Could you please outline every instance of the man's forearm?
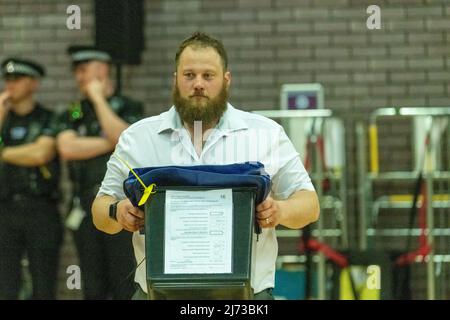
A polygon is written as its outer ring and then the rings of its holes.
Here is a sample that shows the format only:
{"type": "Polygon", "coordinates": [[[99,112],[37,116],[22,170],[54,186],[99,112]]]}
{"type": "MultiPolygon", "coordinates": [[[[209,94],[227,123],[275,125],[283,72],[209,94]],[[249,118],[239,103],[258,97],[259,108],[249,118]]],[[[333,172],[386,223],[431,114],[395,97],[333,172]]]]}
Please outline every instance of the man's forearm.
{"type": "Polygon", "coordinates": [[[114,197],[106,195],[98,197],[94,200],[92,206],[92,210],[93,222],[97,229],[109,234],[115,234],[121,231],[123,228],[120,224],[109,217],[109,209],[110,205],[117,201],[114,197]]]}
{"type": "Polygon", "coordinates": [[[93,158],[110,152],[114,149],[114,145],[104,138],[98,137],[73,137],[68,139],[63,138],[58,140],[58,149],[62,158],[62,159],[71,161],[72,160],[84,160],[93,158]]]}
{"type": "Polygon", "coordinates": [[[282,212],[282,220],[279,222],[284,226],[293,229],[298,229],[303,227],[311,223],[316,221],[319,217],[320,208],[319,203],[316,192],[312,191],[302,190],[294,193],[292,196],[285,200],[280,201],[280,204],[282,212]]]}
{"type": "Polygon", "coordinates": [[[121,133],[130,125],[123,120],[113,112],[106,99],[102,97],[98,97],[93,100],[96,112],[97,117],[99,121],[101,127],[107,139],[113,144],[117,144],[121,133]]]}
{"type": "Polygon", "coordinates": [[[52,160],[55,156],[55,145],[54,138],[42,138],[46,140],[44,143],[38,142],[30,143],[18,146],[6,147],[3,150],[1,154],[1,160],[8,163],[18,166],[29,167],[34,167],[41,166],[47,163],[52,160]]]}

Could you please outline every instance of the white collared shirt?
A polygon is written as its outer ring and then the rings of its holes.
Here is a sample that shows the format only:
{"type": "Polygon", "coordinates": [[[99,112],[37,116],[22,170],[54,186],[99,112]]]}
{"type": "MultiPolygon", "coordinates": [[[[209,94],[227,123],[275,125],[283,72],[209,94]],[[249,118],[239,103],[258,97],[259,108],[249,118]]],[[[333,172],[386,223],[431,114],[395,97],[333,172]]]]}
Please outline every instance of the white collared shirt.
{"type": "MultiPolygon", "coordinates": [[[[297,152],[281,126],[272,120],[259,115],[239,110],[228,104],[227,109],[216,127],[207,138],[200,156],[196,152],[189,133],[183,126],[174,106],[169,110],[159,115],[141,120],[128,127],[120,136],[115,152],[133,168],[159,166],[182,165],[217,165],[257,161],[263,163],[272,180],[271,197],[279,200],[286,199],[295,192],[301,190],[315,190],[297,152]]],[[[278,251],[278,245],[274,228],[263,228],[258,240],[254,236],[253,251],[255,264],[252,268],[251,283],[255,293],[274,286],[275,264],[278,251]]],[[[128,176],[129,169],[113,156],[107,163],[107,171],[97,196],[110,195],[117,199],[124,199],[123,182],[128,176]]],[[[133,243],[136,260],[138,264],[144,259],[145,252],[144,247],[145,237],[136,231],[133,235],[133,243]]],[[[136,271],[135,280],[147,293],[146,274],[146,266],[143,262],[136,271]]]]}

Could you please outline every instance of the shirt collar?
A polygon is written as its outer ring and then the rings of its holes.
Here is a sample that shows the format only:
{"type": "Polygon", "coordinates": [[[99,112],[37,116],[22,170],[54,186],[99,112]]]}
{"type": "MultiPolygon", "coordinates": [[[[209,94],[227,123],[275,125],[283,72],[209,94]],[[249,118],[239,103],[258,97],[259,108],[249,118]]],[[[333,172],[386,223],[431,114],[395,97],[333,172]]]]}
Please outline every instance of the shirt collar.
{"type": "MultiPolygon", "coordinates": [[[[238,112],[230,103],[227,103],[227,109],[219,121],[219,122],[215,129],[221,131],[225,134],[229,134],[231,132],[244,129],[248,129],[248,125],[246,122],[238,112]]],[[[175,106],[172,106],[164,115],[163,119],[158,130],[158,133],[161,133],[167,130],[175,131],[183,128],[180,118],[176,110],[175,106]]]]}
{"type": "Polygon", "coordinates": [[[162,115],[163,116],[163,120],[161,123],[157,132],[161,133],[167,130],[172,130],[170,131],[178,130],[183,127],[182,126],[181,121],[176,111],[175,106],[172,106],[169,110],[162,115]]]}

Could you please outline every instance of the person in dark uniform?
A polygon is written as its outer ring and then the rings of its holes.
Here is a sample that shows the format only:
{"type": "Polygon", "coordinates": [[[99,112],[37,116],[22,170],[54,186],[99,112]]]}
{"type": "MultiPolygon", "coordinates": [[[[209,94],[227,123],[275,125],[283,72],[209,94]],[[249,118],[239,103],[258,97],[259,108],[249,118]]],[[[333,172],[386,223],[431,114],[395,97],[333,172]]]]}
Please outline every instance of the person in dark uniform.
{"type": "Polygon", "coordinates": [[[0,258],[0,299],[18,299],[21,286],[21,259],[26,254],[32,281],[32,299],[55,299],[60,246],[62,242],[62,227],[57,206],[57,195],[59,175],[59,162],[56,156],[56,147],[55,138],[56,130],[53,113],[45,109],[34,100],[34,95],[45,72],[42,66],[30,61],[10,58],[1,63],[1,71],[5,81],[5,88],[0,93],[0,258]]]}
{"type": "Polygon", "coordinates": [[[82,284],[85,299],[129,299],[134,291],[133,274],[130,275],[136,265],[134,260],[131,234],[125,231],[115,235],[106,234],[96,229],[92,221],[91,206],[106,171],[106,164],[113,151],[122,131],[142,116],[142,104],[125,97],[114,94],[114,88],[110,78],[111,58],[107,52],[88,46],[71,46],[68,51],[72,60],[74,75],[83,99],[72,104],[60,123],[60,132],[57,137],[57,148],[62,159],[68,161],[70,177],[73,183],[73,204],[65,225],[74,231],[74,239],[80,261],[82,284]]]}

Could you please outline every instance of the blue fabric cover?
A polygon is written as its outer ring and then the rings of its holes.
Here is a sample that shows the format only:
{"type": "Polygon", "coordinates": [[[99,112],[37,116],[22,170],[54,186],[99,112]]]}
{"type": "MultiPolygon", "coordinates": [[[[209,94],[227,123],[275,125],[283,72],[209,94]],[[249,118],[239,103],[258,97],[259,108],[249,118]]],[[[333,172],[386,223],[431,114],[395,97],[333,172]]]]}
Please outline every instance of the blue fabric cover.
{"type": "MultiPolygon", "coordinates": [[[[267,196],[270,191],[271,183],[270,176],[265,172],[263,163],[257,162],[249,162],[226,165],[207,165],[185,166],[173,166],[153,167],[139,168],[133,169],[142,180],[146,186],[155,183],[156,187],[179,186],[196,186],[220,188],[249,187],[257,187],[256,205],[262,202],[267,196]]],[[[137,206],[143,194],[143,189],[141,185],[134,175],[130,172],[128,177],[123,184],[124,192],[134,206],[137,206]]]]}

